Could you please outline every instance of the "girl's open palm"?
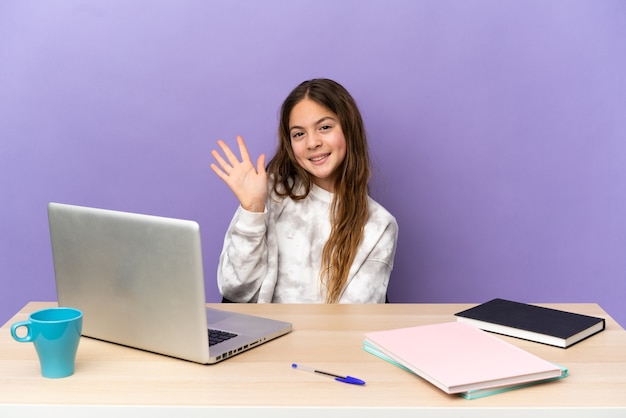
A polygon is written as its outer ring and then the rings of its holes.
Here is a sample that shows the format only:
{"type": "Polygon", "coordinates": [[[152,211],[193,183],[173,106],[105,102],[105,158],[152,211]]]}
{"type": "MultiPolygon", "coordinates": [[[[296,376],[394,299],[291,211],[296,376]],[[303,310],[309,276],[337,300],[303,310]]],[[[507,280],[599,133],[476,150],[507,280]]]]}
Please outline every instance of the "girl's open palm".
{"type": "Polygon", "coordinates": [[[265,154],[261,154],[258,159],[255,167],[250,158],[246,145],[241,136],[237,136],[237,141],[241,158],[241,162],[229,147],[222,140],[218,140],[218,144],[224,154],[225,158],[216,150],[212,150],[212,154],[219,166],[214,163],[210,164],[212,169],[229,187],[235,195],[244,209],[254,212],[264,212],[268,185],[267,174],[265,170],[265,154]]]}

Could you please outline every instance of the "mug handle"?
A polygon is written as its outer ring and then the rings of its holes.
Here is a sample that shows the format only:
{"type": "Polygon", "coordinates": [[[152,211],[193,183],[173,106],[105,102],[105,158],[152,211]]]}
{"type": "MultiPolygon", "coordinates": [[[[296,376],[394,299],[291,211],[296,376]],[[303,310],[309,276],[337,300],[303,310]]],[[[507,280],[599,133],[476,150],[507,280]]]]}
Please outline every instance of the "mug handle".
{"type": "Polygon", "coordinates": [[[11,327],[11,334],[16,341],[21,342],[31,342],[32,338],[31,327],[30,328],[31,322],[29,321],[19,321],[21,322],[14,323],[11,327]],[[22,337],[19,337],[16,332],[16,330],[20,327],[26,327],[28,331],[26,336],[22,337]]]}

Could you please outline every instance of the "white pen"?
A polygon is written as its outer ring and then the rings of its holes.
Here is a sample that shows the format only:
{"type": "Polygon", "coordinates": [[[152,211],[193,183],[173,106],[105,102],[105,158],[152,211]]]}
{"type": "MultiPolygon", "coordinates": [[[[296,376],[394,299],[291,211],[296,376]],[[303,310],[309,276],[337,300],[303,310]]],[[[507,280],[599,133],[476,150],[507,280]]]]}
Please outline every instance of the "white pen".
{"type": "Polygon", "coordinates": [[[329,377],[334,378],[334,380],[345,383],[359,385],[365,385],[365,381],[351,376],[343,376],[319,370],[306,366],[294,363],[292,363],[292,368],[304,371],[323,375],[329,377]]]}

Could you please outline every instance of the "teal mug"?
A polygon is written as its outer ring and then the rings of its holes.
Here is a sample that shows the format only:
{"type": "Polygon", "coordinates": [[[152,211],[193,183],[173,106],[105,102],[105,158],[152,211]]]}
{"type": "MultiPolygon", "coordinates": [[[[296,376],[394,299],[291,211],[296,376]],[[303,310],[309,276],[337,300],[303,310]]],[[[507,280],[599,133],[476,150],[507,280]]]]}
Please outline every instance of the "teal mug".
{"type": "Polygon", "coordinates": [[[42,376],[49,378],[62,378],[74,374],[76,355],[82,330],[83,316],[81,310],[65,307],[56,307],[41,310],[31,314],[28,320],[15,323],[11,326],[11,333],[14,339],[19,342],[33,342],[40,361],[42,376]],[[19,336],[17,330],[21,327],[26,328],[27,332],[25,336],[19,336]]]}

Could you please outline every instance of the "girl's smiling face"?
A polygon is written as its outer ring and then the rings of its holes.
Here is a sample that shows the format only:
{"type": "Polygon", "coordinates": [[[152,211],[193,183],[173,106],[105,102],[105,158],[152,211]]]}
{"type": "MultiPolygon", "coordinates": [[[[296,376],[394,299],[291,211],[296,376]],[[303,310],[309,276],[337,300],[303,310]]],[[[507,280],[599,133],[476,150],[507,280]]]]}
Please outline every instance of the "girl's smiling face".
{"type": "Polygon", "coordinates": [[[337,171],[345,159],[346,153],[346,142],[338,116],[328,109],[309,99],[305,98],[293,107],[289,119],[289,133],[292,147],[296,160],[300,166],[312,175],[314,184],[328,191],[333,192],[337,171]]]}

